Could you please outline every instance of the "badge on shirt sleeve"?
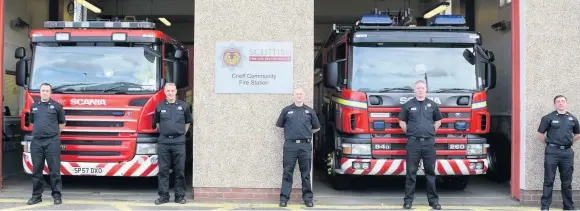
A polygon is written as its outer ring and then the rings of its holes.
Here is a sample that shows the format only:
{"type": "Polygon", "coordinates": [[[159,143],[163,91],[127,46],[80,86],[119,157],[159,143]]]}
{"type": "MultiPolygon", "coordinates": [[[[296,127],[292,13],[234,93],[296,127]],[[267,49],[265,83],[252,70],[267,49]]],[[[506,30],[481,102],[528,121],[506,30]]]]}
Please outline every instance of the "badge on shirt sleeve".
{"type": "Polygon", "coordinates": [[[177,107],[178,110],[182,110],[183,108],[180,106],[177,107]]]}
{"type": "Polygon", "coordinates": [[[54,106],[52,105],[48,106],[52,109],[54,109],[54,106]]]}
{"type": "Polygon", "coordinates": [[[33,112],[34,111],[38,110],[38,108],[32,108],[33,112]]]}
{"type": "Polygon", "coordinates": [[[304,112],[308,114],[310,112],[308,110],[304,110],[306,111],[304,112]]]}
{"type": "Polygon", "coordinates": [[[428,102],[427,107],[431,107],[431,104],[429,103],[428,102]]]}
{"type": "Polygon", "coordinates": [[[164,113],[166,112],[166,110],[162,110],[159,112],[164,113]]]}
{"type": "Polygon", "coordinates": [[[567,118],[571,121],[574,119],[571,117],[567,118]]]}

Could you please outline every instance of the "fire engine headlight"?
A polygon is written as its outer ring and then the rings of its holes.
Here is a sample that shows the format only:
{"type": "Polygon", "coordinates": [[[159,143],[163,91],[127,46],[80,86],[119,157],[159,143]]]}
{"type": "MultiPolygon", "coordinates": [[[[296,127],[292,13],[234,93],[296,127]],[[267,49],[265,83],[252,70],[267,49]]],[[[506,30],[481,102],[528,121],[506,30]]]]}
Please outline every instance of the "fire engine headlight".
{"type": "Polygon", "coordinates": [[[483,148],[484,150],[483,144],[467,144],[466,151],[467,151],[467,155],[475,155],[484,154],[483,148]]]}
{"type": "Polygon", "coordinates": [[[21,144],[23,147],[23,151],[27,153],[30,152],[31,152],[30,146],[31,142],[29,141],[22,141],[21,144]]]}
{"type": "Polygon", "coordinates": [[[115,41],[126,41],[126,33],[113,33],[112,36],[112,40],[115,41]]]}
{"type": "Polygon", "coordinates": [[[465,121],[456,121],[454,124],[454,128],[459,131],[463,131],[467,130],[467,122],[465,121]]]}
{"type": "Polygon", "coordinates": [[[371,148],[370,144],[354,144],[344,143],[342,144],[343,152],[344,154],[348,154],[365,155],[370,155],[371,153],[371,148]]]}
{"type": "Polygon", "coordinates": [[[136,148],[136,154],[156,154],[156,151],[157,145],[153,143],[138,143],[136,148]]]}
{"type": "Polygon", "coordinates": [[[66,41],[70,39],[70,34],[65,32],[57,32],[55,36],[56,40],[59,41],[66,41]]]}

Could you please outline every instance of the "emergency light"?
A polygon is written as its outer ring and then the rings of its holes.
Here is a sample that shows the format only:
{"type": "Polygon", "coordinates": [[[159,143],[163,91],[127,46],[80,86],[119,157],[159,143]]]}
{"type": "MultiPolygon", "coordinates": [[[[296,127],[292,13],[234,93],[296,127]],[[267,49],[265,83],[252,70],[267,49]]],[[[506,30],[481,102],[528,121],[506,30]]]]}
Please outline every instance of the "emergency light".
{"type": "Polygon", "coordinates": [[[465,25],[466,23],[466,21],[464,17],[460,15],[436,15],[432,20],[431,25],[438,26],[444,25],[448,26],[455,25],[465,25]]]}
{"type": "Polygon", "coordinates": [[[155,29],[155,23],[149,22],[130,22],[108,21],[84,21],[80,22],[64,21],[47,21],[43,24],[45,28],[53,29],[60,28],[83,28],[116,29],[155,29]]]}
{"type": "Polygon", "coordinates": [[[393,24],[393,22],[391,18],[386,14],[366,14],[368,15],[363,15],[358,22],[358,25],[379,25],[388,26],[393,24]]]}

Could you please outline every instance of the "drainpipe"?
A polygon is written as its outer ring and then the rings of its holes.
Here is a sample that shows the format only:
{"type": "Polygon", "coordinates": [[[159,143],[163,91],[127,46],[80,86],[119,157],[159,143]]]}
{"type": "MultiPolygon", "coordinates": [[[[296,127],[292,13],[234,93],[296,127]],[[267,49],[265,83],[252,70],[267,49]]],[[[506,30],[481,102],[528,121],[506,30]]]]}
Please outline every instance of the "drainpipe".
{"type": "MultiPolygon", "coordinates": [[[[0,42],[0,58],[5,58],[4,57],[4,28],[5,24],[0,24],[0,38],[3,42],[0,42]]],[[[0,23],[4,23],[5,11],[5,0],[0,0],[0,23]]],[[[4,147],[3,146],[3,142],[1,138],[0,139],[0,146],[2,146],[2,150],[1,149],[0,152],[0,188],[2,188],[2,182],[3,184],[2,177],[2,160],[3,154],[2,152],[4,147]]],[[[3,93],[4,74],[0,74],[0,93],[3,93]]],[[[0,59],[0,69],[4,70],[4,60],[0,59]]],[[[2,125],[4,125],[4,115],[2,111],[2,114],[0,118],[2,122],[2,125]]],[[[0,108],[3,108],[3,103],[4,102],[0,101],[0,108]]],[[[0,133],[4,132],[3,131],[3,127],[0,127],[0,133]]]]}

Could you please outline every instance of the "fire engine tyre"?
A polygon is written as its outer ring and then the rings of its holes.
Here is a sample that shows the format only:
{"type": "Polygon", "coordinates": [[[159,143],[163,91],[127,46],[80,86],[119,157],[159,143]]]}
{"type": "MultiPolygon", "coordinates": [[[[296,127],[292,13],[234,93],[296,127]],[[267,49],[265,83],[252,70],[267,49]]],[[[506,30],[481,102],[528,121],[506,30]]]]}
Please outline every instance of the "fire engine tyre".
{"type": "Polygon", "coordinates": [[[345,175],[337,174],[334,171],[335,162],[337,162],[335,154],[331,152],[328,155],[327,168],[328,172],[326,173],[328,181],[333,189],[338,190],[345,190],[350,189],[350,184],[351,180],[349,179],[349,175],[345,175]]]}
{"type": "Polygon", "coordinates": [[[441,178],[443,182],[443,187],[448,189],[456,191],[460,191],[464,190],[467,186],[469,181],[469,176],[446,176],[441,178]]]}
{"type": "Polygon", "coordinates": [[[487,136],[488,141],[489,145],[487,159],[489,160],[488,169],[486,173],[486,176],[488,180],[500,183],[509,180],[511,175],[511,146],[509,141],[504,135],[496,133],[492,133],[487,136]]]}
{"type": "Polygon", "coordinates": [[[329,181],[333,189],[338,190],[345,190],[350,189],[350,182],[351,182],[347,175],[333,174],[334,175],[329,175],[329,181]]]}

